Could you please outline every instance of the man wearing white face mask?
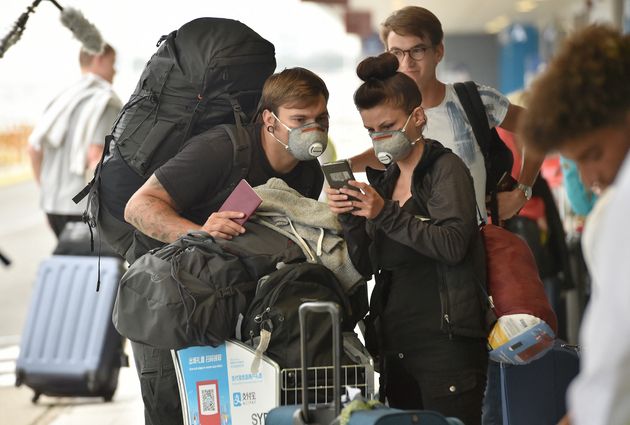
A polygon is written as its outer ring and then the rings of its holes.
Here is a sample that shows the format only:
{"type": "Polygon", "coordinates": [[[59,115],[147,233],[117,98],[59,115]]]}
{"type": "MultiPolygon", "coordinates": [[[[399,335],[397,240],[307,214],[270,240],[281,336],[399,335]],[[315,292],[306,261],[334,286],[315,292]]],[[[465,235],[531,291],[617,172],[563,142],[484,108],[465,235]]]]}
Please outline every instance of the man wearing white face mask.
{"type": "Polygon", "coordinates": [[[272,125],[267,128],[269,132],[275,140],[281,144],[297,159],[302,161],[306,161],[320,156],[326,148],[328,139],[327,135],[328,121],[328,117],[324,117],[320,118],[321,124],[317,121],[305,124],[296,128],[291,128],[282,122],[272,110],[271,114],[288,132],[288,140],[286,143],[277,138],[274,133],[275,129],[272,125]]]}
{"type": "MultiPolygon", "coordinates": [[[[170,243],[189,231],[202,230],[216,238],[231,239],[245,232],[245,228],[232,219],[244,217],[240,211],[217,212],[223,202],[217,195],[232,183],[234,147],[223,127],[216,127],[189,139],[175,156],[159,168],[129,200],[125,209],[125,219],[154,242],[170,243]]],[[[317,199],[323,186],[323,176],[317,158],[326,147],[328,124],[327,102],[329,94],[325,84],[316,74],[303,68],[290,68],[271,76],[264,85],[261,100],[262,122],[245,126],[251,157],[246,179],[252,187],[263,184],[273,177],[279,178],[306,197],[317,199]]],[[[175,374],[170,351],[157,349],[138,343],[132,343],[142,388],[147,424],[167,423],[172,424],[183,423],[175,374]]]]}
{"type": "MultiPolygon", "coordinates": [[[[178,154],[157,170],[130,199],[125,210],[125,219],[145,234],[163,242],[171,242],[191,230],[203,230],[215,237],[230,239],[244,232],[245,228],[230,219],[242,217],[242,212],[215,212],[221,204],[208,207],[208,201],[230,182],[233,147],[224,129],[214,128],[188,140],[178,154]]],[[[261,100],[262,122],[245,127],[253,139],[251,164],[246,179],[253,186],[263,184],[271,177],[281,178],[290,186],[305,196],[317,199],[323,184],[323,175],[316,159],[326,147],[328,126],[328,92],[324,82],[315,74],[303,68],[292,68],[273,75],[265,83],[261,100]]]]}

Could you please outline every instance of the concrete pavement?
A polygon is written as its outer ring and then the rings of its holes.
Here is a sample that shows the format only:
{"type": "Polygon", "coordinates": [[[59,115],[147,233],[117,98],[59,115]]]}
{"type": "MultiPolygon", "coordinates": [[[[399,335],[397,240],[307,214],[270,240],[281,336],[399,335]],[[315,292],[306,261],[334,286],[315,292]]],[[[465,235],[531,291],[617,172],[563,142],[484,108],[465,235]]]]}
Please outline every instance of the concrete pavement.
{"type": "Polygon", "coordinates": [[[14,262],[7,268],[0,266],[0,425],[68,425],[79,424],[101,425],[144,424],[143,405],[131,351],[127,343],[131,367],[121,369],[118,388],[112,402],[106,403],[100,398],[61,398],[41,396],[37,404],[30,402],[34,392],[27,387],[15,388],[15,361],[19,352],[20,335],[30,300],[34,280],[39,262],[50,254],[55,242],[53,234],[48,228],[43,214],[38,207],[38,190],[32,179],[30,168],[20,165],[0,168],[0,250],[14,262]]]}
{"type": "Polygon", "coordinates": [[[0,187],[9,185],[25,181],[32,179],[32,171],[29,163],[25,162],[16,164],[0,166],[0,187]]]}
{"type": "MultiPolygon", "coordinates": [[[[28,387],[0,387],[0,424],[17,425],[127,425],[144,423],[143,406],[139,383],[133,363],[133,359],[129,359],[132,367],[120,369],[119,385],[112,402],[107,403],[101,398],[85,398],[55,397],[41,396],[37,403],[33,404],[31,400],[33,393],[28,387]]],[[[131,350],[127,344],[128,353],[131,358],[131,350]]]]}

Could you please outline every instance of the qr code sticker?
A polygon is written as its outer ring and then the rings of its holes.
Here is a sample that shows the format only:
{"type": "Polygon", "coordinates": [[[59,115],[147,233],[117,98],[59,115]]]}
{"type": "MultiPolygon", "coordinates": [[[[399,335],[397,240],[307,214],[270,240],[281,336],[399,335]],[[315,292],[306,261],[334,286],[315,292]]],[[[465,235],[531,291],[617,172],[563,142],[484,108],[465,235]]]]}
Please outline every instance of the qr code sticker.
{"type": "Polygon", "coordinates": [[[199,415],[214,415],[218,413],[217,402],[217,384],[206,384],[198,386],[200,404],[201,410],[199,415]]]}

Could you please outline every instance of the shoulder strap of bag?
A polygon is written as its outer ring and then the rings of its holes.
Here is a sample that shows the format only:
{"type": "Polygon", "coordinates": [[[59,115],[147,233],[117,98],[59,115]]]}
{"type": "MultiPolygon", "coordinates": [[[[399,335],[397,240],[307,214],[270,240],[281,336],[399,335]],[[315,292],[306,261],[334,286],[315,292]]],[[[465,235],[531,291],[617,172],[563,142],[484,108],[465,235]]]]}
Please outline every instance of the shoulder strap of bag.
{"type": "Polygon", "coordinates": [[[475,81],[468,81],[464,83],[455,83],[454,88],[470,123],[477,142],[483,154],[486,161],[486,167],[488,168],[490,140],[491,134],[484,105],[483,104],[476,85],[475,81]]]}
{"type": "Polygon", "coordinates": [[[223,200],[232,192],[239,181],[247,176],[250,167],[251,161],[252,150],[251,146],[254,142],[250,136],[249,130],[245,129],[238,120],[236,125],[229,125],[223,124],[216,127],[222,127],[232,142],[233,150],[233,157],[232,170],[228,181],[228,185],[204,204],[209,207],[215,204],[219,200],[223,200]]]}
{"type": "MultiPolygon", "coordinates": [[[[484,106],[476,85],[475,81],[468,81],[464,83],[455,83],[454,88],[467,116],[478,144],[484,157],[486,176],[491,174],[487,172],[492,168],[492,159],[490,153],[490,144],[492,139],[492,135],[484,106]]],[[[486,188],[490,188],[490,211],[493,223],[499,223],[498,208],[496,196],[496,182],[486,182],[486,188]]]]}

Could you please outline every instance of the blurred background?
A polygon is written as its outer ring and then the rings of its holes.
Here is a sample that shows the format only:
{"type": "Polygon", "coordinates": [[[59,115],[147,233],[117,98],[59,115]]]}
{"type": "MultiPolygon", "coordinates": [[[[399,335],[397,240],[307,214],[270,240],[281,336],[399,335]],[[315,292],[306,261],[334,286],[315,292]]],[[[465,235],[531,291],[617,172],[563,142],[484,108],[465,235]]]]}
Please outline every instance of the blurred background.
{"type": "MultiPolygon", "coordinates": [[[[114,87],[123,102],[128,99],[146,62],[155,51],[157,39],[192,19],[203,16],[226,17],[241,20],[275,45],[279,71],[285,67],[302,66],[311,69],[324,79],[331,93],[329,107],[331,118],[330,137],[334,142],[338,157],[346,157],[366,149],[370,142],[352,101],[352,93],[360,83],[354,72],[355,66],[363,57],[384,51],[378,36],[379,24],[394,10],[411,4],[426,7],[437,15],[444,27],[446,56],[438,68],[438,77],[445,82],[473,80],[494,87],[514,97],[541,71],[564,37],[573,30],[592,22],[608,22],[628,32],[630,28],[630,0],[435,0],[417,1],[395,0],[233,0],[229,2],[212,0],[67,0],[59,3],[77,8],[98,28],[104,39],[118,51],[114,87]]],[[[30,17],[21,39],[0,58],[0,252],[13,261],[9,267],[0,266],[0,423],[49,423],[72,403],[45,402],[31,408],[27,389],[14,389],[14,364],[38,263],[52,252],[55,240],[38,205],[38,189],[33,180],[26,151],[26,139],[50,98],[79,77],[78,54],[80,44],[59,21],[59,10],[44,0],[30,17]],[[11,409],[19,411],[11,417],[11,409]]],[[[8,33],[16,20],[31,4],[31,0],[12,0],[0,2],[0,38],[8,33]]],[[[555,190],[568,235],[580,232],[580,218],[564,207],[561,181],[555,190]]],[[[116,401],[125,397],[141,413],[136,387],[128,392],[119,392],[116,401]]],[[[568,339],[576,339],[576,327],[569,331],[568,339]]],[[[54,423],[72,423],[66,417],[54,423]]]]}
{"type": "MultiPolygon", "coordinates": [[[[563,37],[574,28],[595,21],[611,22],[620,27],[624,26],[624,2],[626,12],[625,23],[628,27],[628,0],[430,0],[419,2],[400,0],[276,0],[265,2],[254,0],[217,1],[213,0],[138,0],[130,2],[122,0],[72,0],[61,4],[78,8],[100,31],[105,39],[117,49],[117,74],[113,84],[123,102],[128,99],[146,62],[155,50],[158,38],[196,17],[207,16],[227,17],[240,20],[275,44],[279,70],[296,65],[307,67],[322,75],[331,90],[331,135],[342,152],[354,152],[357,145],[363,145],[367,139],[347,132],[359,122],[352,103],[352,92],[359,85],[353,69],[364,56],[383,52],[377,33],[379,25],[393,10],[412,4],[420,5],[434,12],[442,22],[445,32],[446,57],[438,69],[440,79],[446,82],[474,79],[508,93],[524,88],[529,80],[541,69],[563,37]]],[[[69,85],[78,77],[77,57],[80,44],[59,21],[59,10],[44,0],[31,16],[21,40],[0,59],[0,129],[17,133],[7,144],[14,145],[37,119],[51,97],[64,87],[69,85]]],[[[31,2],[22,0],[11,0],[0,5],[0,36],[4,35],[31,2]]]]}

